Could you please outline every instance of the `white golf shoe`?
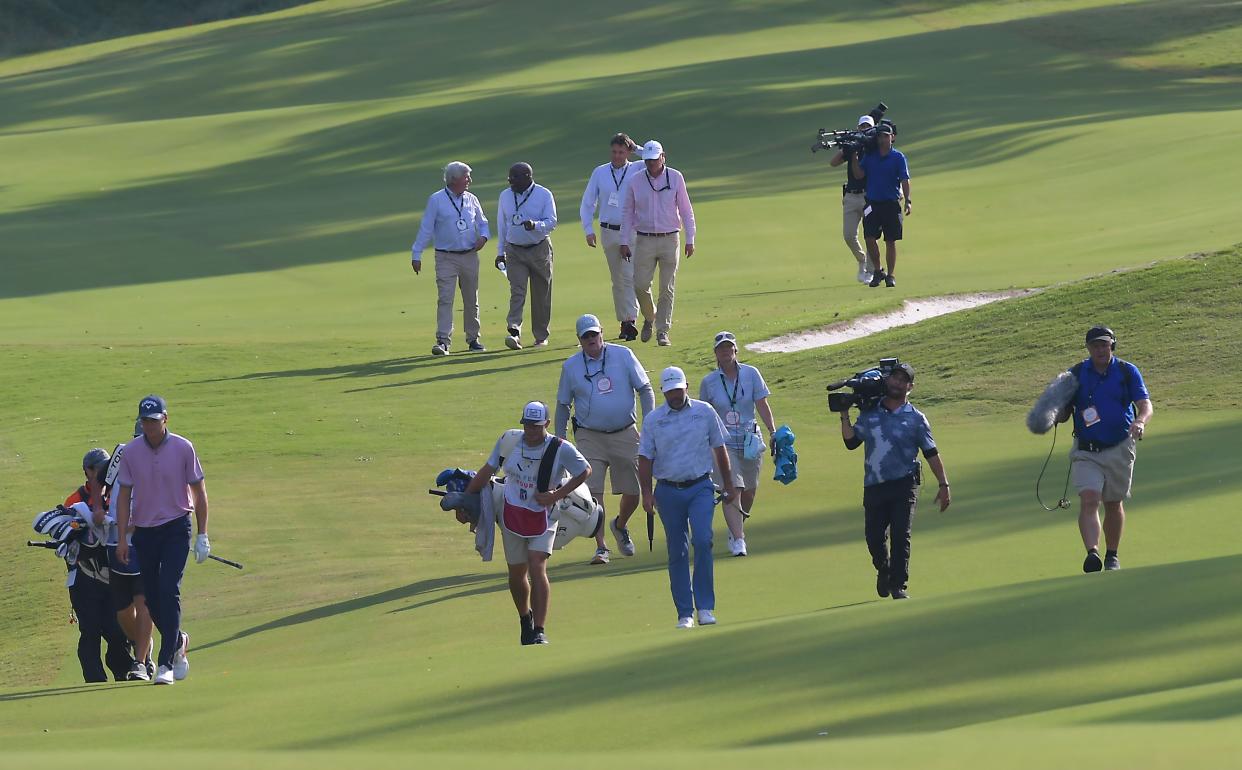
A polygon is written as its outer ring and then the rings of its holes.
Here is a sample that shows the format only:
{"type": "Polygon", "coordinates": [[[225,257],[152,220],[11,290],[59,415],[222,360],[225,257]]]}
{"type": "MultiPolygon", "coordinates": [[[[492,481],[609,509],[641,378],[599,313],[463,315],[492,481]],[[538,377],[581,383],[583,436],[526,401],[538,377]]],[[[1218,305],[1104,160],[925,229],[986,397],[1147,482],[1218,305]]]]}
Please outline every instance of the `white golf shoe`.
{"type": "Polygon", "coordinates": [[[717,622],[712,610],[698,610],[697,617],[699,626],[701,626],[717,624],[715,623],[717,622]]]}
{"type": "Polygon", "coordinates": [[[858,270],[857,277],[858,282],[865,284],[869,284],[872,278],[872,273],[864,266],[860,266],[858,270]]]}
{"type": "Polygon", "coordinates": [[[170,666],[159,665],[156,675],[152,681],[157,685],[173,685],[175,680],[173,670],[170,666]]]}
{"type": "Polygon", "coordinates": [[[172,670],[176,680],[183,680],[187,677],[189,669],[189,663],[187,655],[189,639],[188,633],[180,632],[181,639],[177,651],[175,652],[172,670]]]}
{"type": "Polygon", "coordinates": [[[678,629],[691,629],[694,625],[694,621],[693,617],[687,616],[685,617],[680,617],[677,622],[676,627],[678,629]]]}
{"type": "Polygon", "coordinates": [[[745,538],[734,538],[730,536],[728,543],[731,556],[738,557],[747,556],[747,548],[745,538]]]}

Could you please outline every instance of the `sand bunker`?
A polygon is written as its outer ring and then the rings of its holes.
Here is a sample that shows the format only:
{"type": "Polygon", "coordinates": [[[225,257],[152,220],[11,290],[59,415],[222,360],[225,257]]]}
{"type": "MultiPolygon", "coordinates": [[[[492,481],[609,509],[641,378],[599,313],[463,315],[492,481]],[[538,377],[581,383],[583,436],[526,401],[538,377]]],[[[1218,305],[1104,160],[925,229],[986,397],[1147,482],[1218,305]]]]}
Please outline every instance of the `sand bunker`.
{"type": "Polygon", "coordinates": [[[837,344],[860,338],[895,327],[913,324],[930,318],[976,307],[1002,300],[1034,293],[1034,288],[1001,292],[957,295],[906,300],[900,309],[889,313],[863,316],[853,320],[834,324],[815,330],[794,333],[746,345],[746,349],[758,352],[794,352],[837,344]]]}

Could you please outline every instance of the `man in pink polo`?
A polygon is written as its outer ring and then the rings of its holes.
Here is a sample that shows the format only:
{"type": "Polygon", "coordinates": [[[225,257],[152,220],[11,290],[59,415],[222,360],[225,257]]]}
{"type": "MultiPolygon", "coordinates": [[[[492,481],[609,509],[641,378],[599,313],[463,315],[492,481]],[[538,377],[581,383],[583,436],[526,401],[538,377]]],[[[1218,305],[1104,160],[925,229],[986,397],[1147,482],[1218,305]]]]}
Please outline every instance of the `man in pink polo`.
{"type": "Polygon", "coordinates": [[[666,167],[663,147],[658,141],[650,140],[640,150],[646,169],[624,185],[622,201],[620,254],[624,260],[633,257],[633,283],[644,321],[640,335],[641,342],[650,341],[654,319],[657,341],[662,347],[670,344],[668,335],[672,321],[676,274],[678,267],[680,230],[685,229],[685,256],[689,259],[693,255],[696,231],[694,215],[683,175],[678,170],[666,167]],[[658,305],[654,307],[651,287],[658,265],[660,278],[658,305]]]}
{"type": "MultiPolygon", "coordinates": [[[[172,684],[188,675],[188,634],[181,630],[180,585],[190,548],[190,511],[194,512],[198,533],[194,548],[197,563],[201,563],[209,557],[210,545],[207,534],[208,504],[203,473],[193,445],[183,437],[167,431],[167,412],[165,400],[153,394],[140,400],[139,411],[142,433],[124,447],[117,478],[120,489],[117,510],[118,533],[132,532],[132,543],[136,551],[150,615],[162,635],[154,684],[172,684]]],[[[125,536],[120,536],[116,548],[117,560],[128,561],[128,547],[125,536]]]]}

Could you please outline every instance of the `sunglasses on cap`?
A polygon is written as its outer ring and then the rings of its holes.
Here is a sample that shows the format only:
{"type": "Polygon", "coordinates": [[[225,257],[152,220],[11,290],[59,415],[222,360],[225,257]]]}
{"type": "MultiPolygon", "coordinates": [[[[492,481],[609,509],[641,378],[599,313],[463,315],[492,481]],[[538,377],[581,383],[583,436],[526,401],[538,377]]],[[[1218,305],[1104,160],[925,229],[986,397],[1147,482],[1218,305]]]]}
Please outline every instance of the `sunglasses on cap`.
{"type": "Polygon", "coordinates": [[[726,342],[733,344],[736,348],[736,342],[735,335],[729,332],[721,332],[716,335],[714,341],[714,347],[717,347],[726,342]]]}

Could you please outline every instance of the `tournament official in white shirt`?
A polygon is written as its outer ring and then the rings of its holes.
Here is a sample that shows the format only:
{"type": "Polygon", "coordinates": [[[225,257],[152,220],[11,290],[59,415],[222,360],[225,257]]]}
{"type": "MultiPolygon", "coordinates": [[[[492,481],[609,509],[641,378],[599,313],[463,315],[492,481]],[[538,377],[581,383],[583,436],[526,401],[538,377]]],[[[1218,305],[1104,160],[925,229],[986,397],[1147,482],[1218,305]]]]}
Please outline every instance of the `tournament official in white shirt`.
{"type": "Polygon", "coordinates": [[[431,353],[441,356],[449,354],[453,327],[453,298],[455,289],[459,287],[463,303],[463,324],[469,351],[482,351],[478,295],[479,263],[478,252],[490,237],[489,223],[477,198],[468,191],[471,181],[471,168],[463,162],[453,161],[445,167],[443,177],[445,186],[430,196],[412,251],[412,269],[417,274],[421,273],[422,253],[430,244],[435,248],[435,271],[438,292],[436,342],[431,353]]]}
{"type": "Polygon", "coordinates": [[[640,161],[628,161],[629,156],[638,148],[626,133],[618,133],[612,139],[610,145],[611,161],[595,168],[585,188],[580,207],[580,219],[584,230],[587,245],[592,248],[597,247],[597,238],[592,226],[595,213],[598,208],[600,233],[598,243],[603,249],[610,272],[615,316],[620,325],[619,339],[629,341],[637,339],[639,335],[636,325],[639,307],[634,288],[632,259],[621,256],[621,195],[625,184],[643,172],[644,164],[640,161]]]}
{"type": "Polygon", "coordinates": [[[646,167],[644,172],[625,186],[622,202],[621,254],[623,258],[634,257],[634,284],[644,321],[640,337],[644,343],[650,340],[654,320],[658,345],[665,346],[670,344],[668,333],[672,323],[676,273],[678,268],[680,230],[685,229],[685,255],[688,260],[694,252],[696,232],[695,220],[684,177],[680,172],[665,165],[665,156],[662,146],[658,141],[650,140],[642,146],[641,155],[646,167]],[[651,286],[658,265],[660,278],[658,312],[653,302],[651,286]]]}
{"type": "MultiPolygon", "coordinates": [[[[636,427],[635,398],[637,393],[644,417],[654,410],[654,394],[646,372],[628,346],[606,344],[598,317],[587,313],[578,319],[575,330],[582,349],[564,362],[559,383],[555,419],[555,434],[565,439],[572,407],[575,445],[590,462],[593,470],[588,487],[597,503],[603,505],[605,473],[611,476],[613,494],[621,497],[618,515],[609,524],[622,555],[634,556],[635,548],[626,525],[639,503],[637,464],[639,433],[636,427]]],[[[604,564],[610,560],[602,529],[596,533],[597,549],[592,564],[604,564]]]]}
{"type": "Polygon", "coordinates": [[[531,311],[531,330],[536,348],[547,344],[552,302],[553,251],[550,235],[557,224],[557,214],[553,195],[547,188],[534,183],[532,167],[526,163],[517,163],[510,168],[508,180],[510,188],[500,194],[498,208],[497,265],[506,264],[511,293],[507,322],[508,332],[505,342],[510,349],[518,350],[522,347],[520,339],[523,314],[529,288],[531,311]]]}

